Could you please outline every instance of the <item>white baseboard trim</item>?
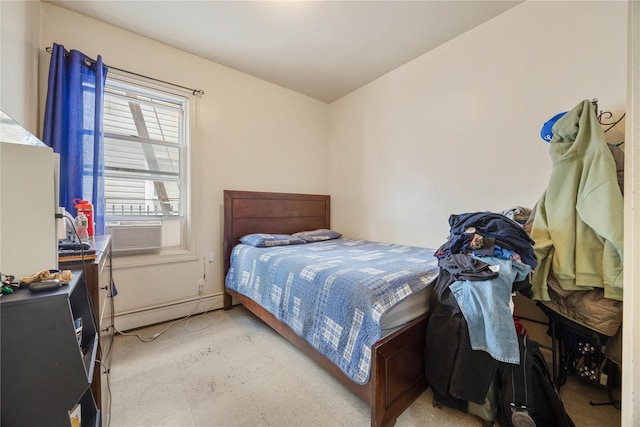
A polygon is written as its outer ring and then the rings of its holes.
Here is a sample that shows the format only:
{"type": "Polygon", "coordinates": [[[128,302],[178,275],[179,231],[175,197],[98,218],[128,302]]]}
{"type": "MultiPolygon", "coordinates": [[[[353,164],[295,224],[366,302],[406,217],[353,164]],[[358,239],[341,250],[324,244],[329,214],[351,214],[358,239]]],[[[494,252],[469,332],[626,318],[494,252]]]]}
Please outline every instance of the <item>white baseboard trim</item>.
{"type": "Polygon", "coordinates": [[[116,330],[123,332],[129,330],[169,321],[179,319],[191,315],[196,315],[204,312],[223,308],[223,294],[217,294],[215,295],[204,296],[201,298],[195,298],[141,309],[118,313],[116,312],[114,316],[114,323],[116,330]]]}

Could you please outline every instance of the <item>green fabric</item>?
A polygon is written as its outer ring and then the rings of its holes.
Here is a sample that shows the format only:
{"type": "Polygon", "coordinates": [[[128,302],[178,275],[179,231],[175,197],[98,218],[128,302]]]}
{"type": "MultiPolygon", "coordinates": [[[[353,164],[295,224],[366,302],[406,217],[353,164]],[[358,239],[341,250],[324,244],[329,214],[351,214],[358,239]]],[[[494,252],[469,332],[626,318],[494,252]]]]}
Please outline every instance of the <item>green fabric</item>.
{"type": "Polygon", "coordinates": [[[584,100],[553,125],[554,136],[549,144],[553,167],[548,186],[537,205],[530,237],[535,241],[534,252],[539,263],[532,277],[534,299],[548,301],[547,277],[551,269],[561,288],[567,290],[589,290],[595,288],[604,288],[604,297],[622,301],[623,273],[623,199],[618,185],[616,166],[591,102],[584,100]]]}

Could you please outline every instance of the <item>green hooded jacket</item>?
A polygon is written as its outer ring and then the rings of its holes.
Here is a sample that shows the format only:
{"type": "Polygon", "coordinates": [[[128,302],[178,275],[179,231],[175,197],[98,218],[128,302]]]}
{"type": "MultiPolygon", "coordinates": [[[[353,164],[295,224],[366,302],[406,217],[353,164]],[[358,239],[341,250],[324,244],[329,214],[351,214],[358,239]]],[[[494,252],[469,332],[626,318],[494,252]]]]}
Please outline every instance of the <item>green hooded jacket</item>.
{"type": "Polygon", "coordinates": [[[604,297],[622,301],[623,291],[623,199],[618,183],[615,162],[606,142],[604,133],[590,101],[584,100],[556,122],[552,129],[554,136],[549,143],[553,167],[548,186],[537,205],[530,236],[535,241],[534,252],[539,264],[533,273],[532,280],[534,299],[546,301],[550,300],[547,285],[547,278],[551,269],[563,290],[590,290],[596,288],[604,288],[604,297]]]}

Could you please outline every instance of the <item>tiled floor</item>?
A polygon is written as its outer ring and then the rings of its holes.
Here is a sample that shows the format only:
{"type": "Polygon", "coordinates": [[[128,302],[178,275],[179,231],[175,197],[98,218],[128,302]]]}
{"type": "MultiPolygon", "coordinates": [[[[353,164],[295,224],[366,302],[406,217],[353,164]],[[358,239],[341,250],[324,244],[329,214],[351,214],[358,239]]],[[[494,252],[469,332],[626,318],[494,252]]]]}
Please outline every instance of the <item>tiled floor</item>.
{"type": "MultiPolygon", "coordinates": [[[[113,349],[110,382],[112,401],[110,426],[366,426],[370,423],[368,406],[317,366],[312,361],[240,306],[228,311],[217,311],[177,324],[151,342],[143,342],[132,336],[116,336],[113,349]]],[[[565,405],[577,427],[620,425],[620,411],[610,406],[590,406],[589,401],[608,401],[605,390],[570,377],[560,393],[565,405]]],[[[431,391],[427,390],[397,420],[397,427],[412,426],[482,426],[480,419],[448,408],[433,408],[431,391]]],[[[166,324],[133,331],[144,337],[149,337],[166,328],[166,324]]]]}

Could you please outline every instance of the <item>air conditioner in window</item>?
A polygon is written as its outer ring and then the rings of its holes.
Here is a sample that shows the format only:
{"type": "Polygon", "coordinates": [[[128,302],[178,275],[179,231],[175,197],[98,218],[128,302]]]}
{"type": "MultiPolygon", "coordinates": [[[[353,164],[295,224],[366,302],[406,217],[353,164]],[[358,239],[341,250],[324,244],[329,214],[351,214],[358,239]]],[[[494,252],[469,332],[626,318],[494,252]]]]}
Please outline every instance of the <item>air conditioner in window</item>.
{"type": "Polygon", "coordinates": [[[162,225],[160,221],[111,221],[106,223],[106,232],[111,235],[112,241],[112,250],[114,254],[128,254],[152,252],[161,250],[162,244],[162,225]]]}

